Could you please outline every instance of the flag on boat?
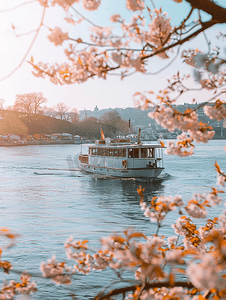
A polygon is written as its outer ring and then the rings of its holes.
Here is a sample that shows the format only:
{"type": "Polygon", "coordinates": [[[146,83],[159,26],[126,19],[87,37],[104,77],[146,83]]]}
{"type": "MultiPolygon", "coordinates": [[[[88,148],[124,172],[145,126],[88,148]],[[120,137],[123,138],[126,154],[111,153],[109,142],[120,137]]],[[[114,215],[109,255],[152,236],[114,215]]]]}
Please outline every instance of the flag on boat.
{"type": "Polygon", "coordinates": [[[102,128],[100,128],[101,130],[101,140],[105,140],[104,132],[103,132],[102,128]]]}

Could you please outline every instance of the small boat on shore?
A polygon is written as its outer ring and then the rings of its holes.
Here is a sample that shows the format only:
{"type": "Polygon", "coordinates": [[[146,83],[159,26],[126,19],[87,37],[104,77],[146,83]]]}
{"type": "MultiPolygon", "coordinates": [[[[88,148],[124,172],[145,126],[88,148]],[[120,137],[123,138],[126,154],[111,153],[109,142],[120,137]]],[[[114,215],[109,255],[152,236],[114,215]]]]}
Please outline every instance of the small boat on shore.
{"type": "Polygon", "coordinates": [[[101,175],[128,178],[132,178],[153,179],[159,176],[164,168],[163,165],[163,147],[159,144],[154,144],[132,143],[128,140],[114,140],[107,139],[96,142],[94,145],[82,145],[82,149],[79,158],[80,169],[87,172],[101,175]],[[87,152],[83,153],[83,148],[86,148],[87,152]]]}

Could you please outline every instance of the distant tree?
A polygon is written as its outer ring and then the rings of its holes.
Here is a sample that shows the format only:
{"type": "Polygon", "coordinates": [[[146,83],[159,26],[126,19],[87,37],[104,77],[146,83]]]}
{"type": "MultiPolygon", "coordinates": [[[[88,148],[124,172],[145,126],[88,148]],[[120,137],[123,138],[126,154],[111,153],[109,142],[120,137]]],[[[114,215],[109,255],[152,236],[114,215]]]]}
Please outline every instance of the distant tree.
{"type": "Polygon", "coordinates": [[[73,108],[69,113],[67,120],[74,124],[78,124],[79,120],[79,113],[77,109],[75,108],[73,108]]]}
{"type": "Polygon", "coordinates": [[[28,128],[27,127],[20,119],[15,113],[12,112],[4,114],[4,119],[0,121],[0,135],[4,135],[13,134],[21,136],[19,137],[24,137],[26,136],[28,132],[28,128]]]}
{"type": "Polygon", "coordinates": [[[42,105],[46,103],[47,101],[48,100],[44,97],[42,93],[34,93],[30,94],[33,96],[33,112],[36,113],[34,114],[39,113],[43,111],[43,109],[42,105]]]}
{"type": "Polygon", "coordinates": [[[85,138],[93,140],[97,139],[101,139],[100,138],[101,127],[103,131],[105,136],[106,137],[112,137],[115,133],[117,129],[109,124],[106,124],[102,122],[98,119],[94,117],[90,117],[88,118],[87,118],[78,123],[76,127],[76,133],[85,138]]]}
{"type": "Polygon", "coordinates": [[[69,110],[70,108],[68,106],[67,107],[65,103],[61,102],[60,102],[56,104],[56,107],[55,105],[53,109],[56,113],[56,116],[59,116],[61,120],[67,120],[67,118],[66,114],[69,110]]]}
{"type": "Polygon", "coordinates": [[[100,121],[106,124],[108,124],[112,126],[112,129],[114,129],[114,133],[115,135],[118,131],[119,132],[127,133],[129,128],[129,123],[121,118],[120,114],[115,110],[113,110],[105,113],[100,117],[100,121]]]}
{"type": "Polygon", "coordinates": [[[79,123],[77,127],[77,134],[84,137],[88,139],[99,139],[100,137],[100,124],[98,119],[94,117],[90,117],[86,119],[85,119],[80,122],[79,123]]]}
{"type": "Polygon", "coordinates": [[[28,127],[29,133],[30,134],[43,134],[62,133],[67,133],[74,134],[75,132],[75,125],[70,122],[69,122],[51,117],[39,114],[34,114],[30,116],[22,116],[21,119],[26,126],[28,127]]]}
{"type": "Polygon", "coordinates": [[[16,95],[16,100],[14,104],[14,110],[27,113],[29,114],[33,113],[35,114],[42,110],[42,105],[47,102],[47,100],[43,95],[42,93],[37,93],[33,92],[35,93],[19,94],[16,95]]]}

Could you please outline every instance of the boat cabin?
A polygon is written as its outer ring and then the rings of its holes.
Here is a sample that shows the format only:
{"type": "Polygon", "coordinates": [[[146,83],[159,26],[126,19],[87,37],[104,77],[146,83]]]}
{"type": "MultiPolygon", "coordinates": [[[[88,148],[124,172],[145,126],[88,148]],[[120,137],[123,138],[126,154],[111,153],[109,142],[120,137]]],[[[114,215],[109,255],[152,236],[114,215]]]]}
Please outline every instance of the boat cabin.
{"type": "Polygon", "coordinates": [[[139,168],[163,168],[162,161],[163,155],[162,151],[163,149],[161,145],[147,145],[129,144],[127,145],[92,145],[88,147],[88,154],[84,155],[80,155],[80,162],[88,164],[92,166],[114,168],[120,169],[125,168],[129,168],[134,169],[139,168]]]}

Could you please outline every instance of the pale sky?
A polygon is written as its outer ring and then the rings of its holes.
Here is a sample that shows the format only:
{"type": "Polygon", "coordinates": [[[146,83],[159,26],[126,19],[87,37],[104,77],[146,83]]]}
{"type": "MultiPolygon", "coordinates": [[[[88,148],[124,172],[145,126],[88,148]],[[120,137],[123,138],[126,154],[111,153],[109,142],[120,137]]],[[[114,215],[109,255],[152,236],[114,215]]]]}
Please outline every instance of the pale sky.
{"type": "MultiPolygon", "coordinates": [[[[12,75],[0,83],[0,99],[5,99],[5,107],[14,104],[16,94],[21,94],[33,92],[42,92],[48,101],[46,106],[51,107],[55,105],[59,102],[63,102],[72,108],[93,110],[96,105],[100,108],[133,107],[133,94],[137,92],[147,91],[151,90],[157,93],[159,89],[163,89],[166,85],[166,79],[169,78],[179,70],[182,74],[191,72],[191,68],[185,64],[181,63],[180,54],[177,59],[169,67],[159,74],[154,76],[138,74],[125,78],[122,82],[118,76],[108,76],[107,80],[95,78],[81,84],[67,85],[62,86],[53,84],[47,79],[36,78],[31,74],[32,66],[25,61],[21,67],[12,75]]],[[[12,29],[12,23],[16,28],[18,34],[29,32],[37,28],[41,19],[42,12],[42,8],[38,3],[34,2],[11,11],[5,12],[0,12],[0,79],[10,74],[12,70],[18,66],[27,51],[35,33],[33,33],[19,37],[16,37],[12,29]]],[[[42,27],[37,39],[26,60],[30,60],[31,56],[33,56],[35,63],[40,61],[53,63],[55,62],[62,63],[66,59],[63,53],[66,43],[61,46],[55,47],[47,38],[49,31],[46,27],[42,27]]],[[[102,0],[102,4],[97,12],[91,13],[83,9],[79,3],[74,5],[76,9],[95,23],[102,26],[112,26],[115,24],[109,22],[110,15],[120,12],[122,16],[125,11],[125,0],[102,0]]],[[[63,31],[68,31],[70,37],[77,38],[81,38],[88,41],[88,33],[87,28],[92,26],[84,22],[82,26],[72,26],[62,20],[65,15],[64,11],[59,6],[48,10],[43,24],[53,28],[57,26],[61,27],[63,31]]],[[[173,25],[177,25],[182,18],[189,12],[189,5],[186,3],[178,4],[171,0],[154,0],[156,7],[162,6],[163,10],[168,12],[173,25]]],[[[203,34],[200,34],[192,43],[188,43],[182,48],[198,48],[206,53],[207,47],[203,34]]],[[[225,31],[225,24],[211,29],[207,32],[208,39],[212,39],[212,46],[223,45],[223,42],[216,39],[215,36],[221,31],[225,31]]],[[[149,72],[155,72],[170,62],[170,60],[163,60],[160,58],[153,58],[149,64],[149,72]]],[[[197,102],[203,102],[212,96],[208,93],[195,94],[193,93],[179,101],[192,102],[193,97],[196,97],[197,102]]],[[[20,0],[0,0],[0,11],[14,7],[25,2],[20,0]]],[[[133,13],[126,12],[126,16],[129,20],[133,13]]],[[[217,2],[225,6],[225,0],[222,0],[217,2]]],[[[171,54],[172,59],[176,52],[171,54]]],[[[151,0],[149,6],[151,9],[151,0]]]]}

